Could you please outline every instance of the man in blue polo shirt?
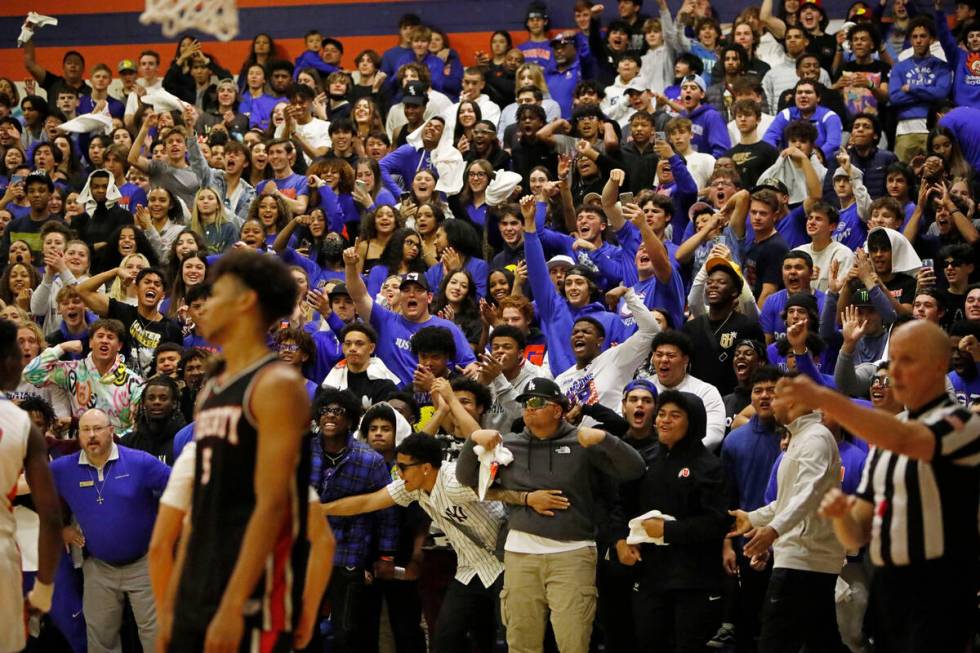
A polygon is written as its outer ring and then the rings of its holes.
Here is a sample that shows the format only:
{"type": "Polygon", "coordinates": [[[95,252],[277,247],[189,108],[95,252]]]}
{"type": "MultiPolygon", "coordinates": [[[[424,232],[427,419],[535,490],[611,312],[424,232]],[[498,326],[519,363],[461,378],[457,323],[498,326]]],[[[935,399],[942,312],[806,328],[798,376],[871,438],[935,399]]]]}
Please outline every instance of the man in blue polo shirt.
{"type": "Polygon", "coordinates": [[[467,372],[477,366],[473,350],[460,328],[454,323],[429,313],[431,294],[425,273],[413,272],[402,276],[399,312],[394,312],[375,304],[356,267],[360,258],[355,248],[348,248],[344,253],[346,285],[360,318],[368,322],[383,337],[379,339],[375,353],[399,379],[401,387],[411,387],[419,361],[417,357],[411,350],[411,337],[421,329],[428,326],[443,327],[450,331],[454,340],[456,354],[448,368],[465,367],[467,372]]]}
{"type": "Polygon", "coordinates": [[[100,409],[90,409],[79,418],[79,439],[82,449],[78,454],[62,457],[51,463],[51,471],[59,494],[76,521],[78,526],[66,526],[63,532],[64,542],[85,548],[86,558],[83,565],[84,585],[83,605],[89,649],[102,651],[121,651],[119,634],[125,601],[128,596],[139,630],[143,651],[154,651],[157,627],[156,615],[146,556],[160,498],[169,478],[170,468],[152,455],[115,444],[108,416],[100,409]]]}

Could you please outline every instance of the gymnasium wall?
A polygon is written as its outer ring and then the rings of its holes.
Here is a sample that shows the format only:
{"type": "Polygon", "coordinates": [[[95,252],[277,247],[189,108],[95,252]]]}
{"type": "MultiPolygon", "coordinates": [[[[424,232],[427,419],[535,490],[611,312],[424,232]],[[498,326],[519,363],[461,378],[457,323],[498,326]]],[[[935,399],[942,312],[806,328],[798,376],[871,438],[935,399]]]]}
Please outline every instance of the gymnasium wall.
{"type": "MultiPolygon", "coordinates": [[[[381,51],[397,43],[397,17],[406,12],[415,12],[427,23],[438,26],[450,33],[452,47],[458,50],[465,65],[472,62],[474,50],[488,48],[489,36],[495,29],[508,29],[518,43],[525,39],[523,21],[527,0],[238,0],[240,32],[239,39],[224,43],[200,34],[206,50],[236,74],[249,48],[252,35],[267,31],[292,60],[303,51],[302,34],[313,28],[342,40],[345,46],[344,66],[352,67],[353,57],[366,47],[381,51]]],[[[114,70],[120,58],[136,59],[139,51],[149,48],[159,50],[166,66],[175,52],[175,40],[163,38],[159,25],[143,25],[137,20],[144,7],[144,0],[0,0],[0,55],[0,75],[19,81],[26,77],[22,52],[15,47],[20,28],[28,11],[59,17],[60,25],[41,29],[36,38],[38,58],[43,67],[58,73],[65,48],[81,50],[88,65],[104,61],[114,70]]],[[[551,11],[553,28],[571,27],[573,0],[546,0],[551,11]]],[[[743,8],[755,4],[747,0],[714,1],[723,21],[728,22],[743,8]]],[[[845,0],[823,0],[831,16],[842,16],[850,3],[845,0]]],[[[616,0],[607,0],[604,18],[610,20],[616,17],[616,0]]],[[[656,13],[656,2],[645,0],[644,11],[656,13]]],[[[668,0],[673,12],[679,8],[680,0],[668,0]]]]}

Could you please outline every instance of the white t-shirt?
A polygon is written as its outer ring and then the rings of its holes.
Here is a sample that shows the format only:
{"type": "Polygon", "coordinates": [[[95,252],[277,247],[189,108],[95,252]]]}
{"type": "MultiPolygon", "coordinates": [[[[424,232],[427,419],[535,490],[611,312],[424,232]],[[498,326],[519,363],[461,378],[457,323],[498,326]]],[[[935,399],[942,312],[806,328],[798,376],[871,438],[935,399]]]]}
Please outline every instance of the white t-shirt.
{"type": "Polygon", "coordinates": [[[847,246],[832,240],[829,245],[819,252],[814,251],[812,243],[807,243],[796,248],[810,255],[819,273],[817,279],[811,281],[811,287],[816,290],[827,292],[829,288],[830,268],[834,260],[839,261],[838,278],[843,278],[847,273],[853,264],[855,254],[847,246]]]}

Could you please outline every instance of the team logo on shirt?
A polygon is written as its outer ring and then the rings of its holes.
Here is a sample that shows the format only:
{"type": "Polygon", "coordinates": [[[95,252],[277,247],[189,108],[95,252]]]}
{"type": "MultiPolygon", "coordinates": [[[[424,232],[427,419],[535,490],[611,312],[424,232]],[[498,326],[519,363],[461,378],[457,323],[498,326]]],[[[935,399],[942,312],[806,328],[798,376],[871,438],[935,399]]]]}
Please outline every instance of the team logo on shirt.
{"type": "Polygon", "coordinates": [[[726,349],[731,347],[735,342],[737,332],[733,331],[722,334],[719,340],[720,347],[726,349]]]}
{"type": "Polygon", "coordinates": [[[689,468],[685,467],[680,470],[678,474],[678,478],[685,478],[689,477],[690,473],[690,472],[689,468]]]}

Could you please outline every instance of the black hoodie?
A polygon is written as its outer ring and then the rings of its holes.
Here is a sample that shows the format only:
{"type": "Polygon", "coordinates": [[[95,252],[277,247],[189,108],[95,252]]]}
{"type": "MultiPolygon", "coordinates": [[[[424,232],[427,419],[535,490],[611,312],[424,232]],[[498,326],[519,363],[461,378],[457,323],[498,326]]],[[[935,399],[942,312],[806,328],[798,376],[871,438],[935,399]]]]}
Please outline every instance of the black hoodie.
{"type": "Polygon", "coordinates": [[[656,445],[644,451],[647,467],[641,479],[622,484],[612,520],[620,539],[627,538],[629,520],[656,508],[677,520],[665,522],[664,535],[665,546],[642,544],[642,561],[637,564],[640,581],[659,591],[684,589],[719,590],[722,580],[721,549],[731,519],[727,515],[728,502],[723,469],[720,459],[705,449],[702,442],[707,420],[702,402],[696,395],[680,392],[666,392],[661,395],[658,407],[665,400],[682,405],[688,417],[687,435],[670,449],[658,441],[656,445]]]}

